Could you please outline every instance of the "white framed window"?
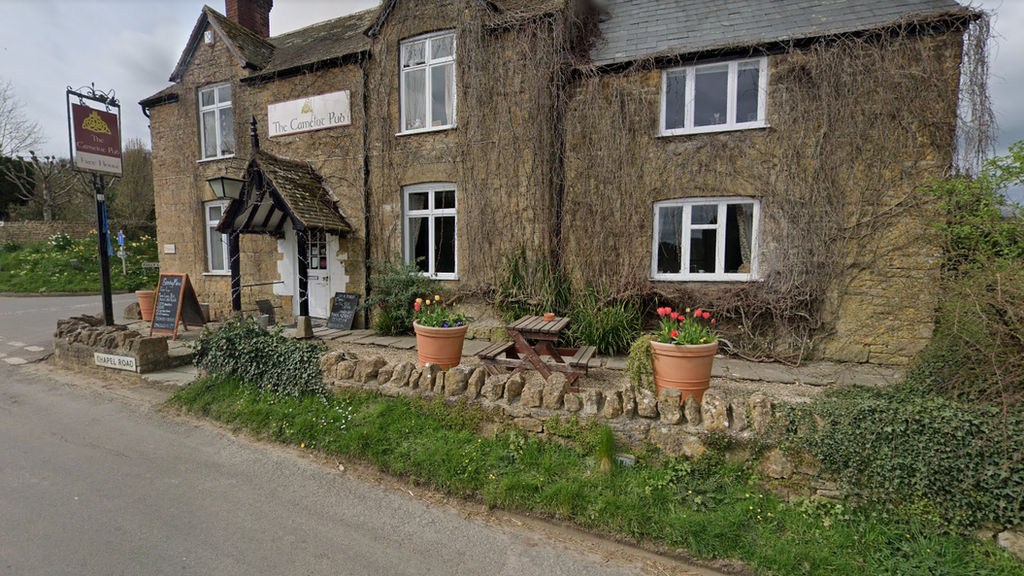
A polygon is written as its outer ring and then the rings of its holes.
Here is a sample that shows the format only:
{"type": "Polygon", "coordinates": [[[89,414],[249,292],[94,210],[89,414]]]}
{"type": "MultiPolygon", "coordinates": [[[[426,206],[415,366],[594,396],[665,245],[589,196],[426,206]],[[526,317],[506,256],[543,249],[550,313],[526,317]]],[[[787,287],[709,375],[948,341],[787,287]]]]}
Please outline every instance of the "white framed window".
{"type": "Polygon", "coordinates": [[[416,263],[424,274],[436,279],[457,280],[456,198],[456,186],[450,183],[432,183],[405,187],[403,203],[404,219],[404,251],[406,263],[416,263]]]}
{"type": "Polygon", "coordinates": [[[405,40],[400,43],[401,91],[401,128],[400,133],[407,133],[451,128],[455,123],[456,104],[455,83],[455,35],[453,31],[446,31],[405,40]]]}
{"type": "Polygon", "coordinates": [[[702,198],[669,200],[656,203],[654,207],[654,224],[652,254],[652,279],[674,281],[742,281],[756,279],[758,271],[760,201],[750,198],[733,197],[729,198],[702,198]]]}
{"type": "Polygon", "coordinates": [[[229,84],[222,84],[200,89],[198,93],[200,108],[201,159],[206,160],[233,156],[235,152],[235,147],[231,93],[231,88],[229,84]]]}
{"type": "Polygon", "coordinates": [[[207,271],[211,274],[230,274],[230,261],[228,241],[228,237],[215,229],[223,217],[229,201],[224,199],[205,203],[204,207],[206,227],[207,271]]]}
{"type": "Polygon", "coordinates": [[[664,136],[759,128],[766,127],[767,81],[767,57],[753,59],[672,69],[662,72],[662,97],[660,131],[664,136]]]}

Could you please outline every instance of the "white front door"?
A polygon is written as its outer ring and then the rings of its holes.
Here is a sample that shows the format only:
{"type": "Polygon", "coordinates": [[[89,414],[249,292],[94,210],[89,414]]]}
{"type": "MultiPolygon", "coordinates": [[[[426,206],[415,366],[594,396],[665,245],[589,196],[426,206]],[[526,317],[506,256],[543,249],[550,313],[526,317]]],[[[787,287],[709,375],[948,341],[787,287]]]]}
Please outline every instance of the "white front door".
{"type": "Polygon", "coordinates": [[[308,290],[308,303],[310,316],[317,318],[328,318],[330,311],[330,278],[329,274],[331,255],[329,255],[327,236],[323,230],[309,231],[307,262],[308,290]]]}

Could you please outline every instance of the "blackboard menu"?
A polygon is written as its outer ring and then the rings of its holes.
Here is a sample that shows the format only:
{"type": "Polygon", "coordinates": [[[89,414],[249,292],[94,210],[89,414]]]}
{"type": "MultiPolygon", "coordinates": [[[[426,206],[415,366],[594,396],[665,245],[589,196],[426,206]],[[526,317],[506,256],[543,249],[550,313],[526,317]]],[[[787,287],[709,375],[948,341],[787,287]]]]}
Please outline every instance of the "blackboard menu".
{"type": "Polygon", "coordinates": [[[183,322],[186,327],[190,324],[196,326],[204,324],[206,320],[203,315],[193,288],[187,274],[160,274],[154,306],[154,313],[150,333],[172,333],[176,339],[176,333],[179,322],[183,322]]]}
{"type": "Polygon", "coordinates": [[[340,293],[334,295],[332,302],[332,306],[330,316],[327,323],[328,328],[342,330],[350,330],[357,310],[360,297],[358,294],[340,293]]]}

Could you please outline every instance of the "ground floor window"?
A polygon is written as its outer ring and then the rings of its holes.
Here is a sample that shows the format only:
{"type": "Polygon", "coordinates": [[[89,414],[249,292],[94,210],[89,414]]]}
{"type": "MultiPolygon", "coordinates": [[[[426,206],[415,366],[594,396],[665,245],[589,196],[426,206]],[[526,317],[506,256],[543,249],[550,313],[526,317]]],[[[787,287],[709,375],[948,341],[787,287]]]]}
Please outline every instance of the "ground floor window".
{"type": "Polygon", "coordinates": [[[216,228],[224,214],[228,201],[215,201],[204,204],[206,231],[207,261],[207,272],[224,274],[229,273],[230,266],[228,238],[216,230],[216,228]]]}
{"type": "Polygon", "coordinates": [[[404,253],[406,263],[415,263],[423,273],[437,279],[456,279],[456,189],[453,183],[434,183],[404,187],[404,253]]]}
{"type": "Polygon", "coordinates": [[[722,281],[749,280],[755,278],[757,273],[759,210],[759,200],[747,198],[697,198],[662,201],[655,204],[652,262],[652,279],[657,280],[693,281],[706,280],[722,281]]]}

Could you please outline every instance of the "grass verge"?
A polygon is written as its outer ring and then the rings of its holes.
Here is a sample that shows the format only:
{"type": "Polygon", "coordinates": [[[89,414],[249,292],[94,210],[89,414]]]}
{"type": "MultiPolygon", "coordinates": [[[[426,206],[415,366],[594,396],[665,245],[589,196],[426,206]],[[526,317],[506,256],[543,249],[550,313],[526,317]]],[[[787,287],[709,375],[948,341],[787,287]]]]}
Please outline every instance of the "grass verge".
{"type": "Polygon", "coordinates": [[[562,425],[565,434],[577,440],[575,448],[508,430],[488,439],[475,434],[484,415],[463,405],[447,409],[440,398],[430,402],[351,391],[325,401],[311,395],[295,397],[252,390],[235,378],[208,377],[177,393],[168,403],[192,413],[220,420],[265,438],[340,455],[365,459],[387,472],[462,497],[482,499],[488,506],[545,514],[596,531],[682,548],[699,558],[741,559],[761,574],[827,574],[833,576],[879,574],[924,575],[1024,575],[1024,565],[994,545],[951,533],[922,519],[895,517],[870,506],[856,507],[832,501],[806,501],[792,505],[760,489],[758,478],[744,465],[727,464],[715,451],[696,461],[666,459],[652,451],[639,454],[635,467],[614,467],[610,474],[602,472],[597,457],[608,450],[597,426],[562,425]]]}
{"type": "MultiPolygon", "coordinates": [[[[7,243],[0,254],[0,292],[27,293],[95,292],[101,289],[98,249],[96,235],[82,240],[66,240],[55,245],[46,241],[22,245],[7,243]],[[78,261],[78,268],[72,266],[72,260],[78,261]]],[[[129,241],[125,244],[127,273],[123,272],[121,259],[116,256],[110,258],[112,286],[114,290],[133,290],[154,289],[159,276],[159,268],[142,268],[142,262],[155,262],[158,258],[155,239],[144,238],[137,241],[129,241]]]]}

